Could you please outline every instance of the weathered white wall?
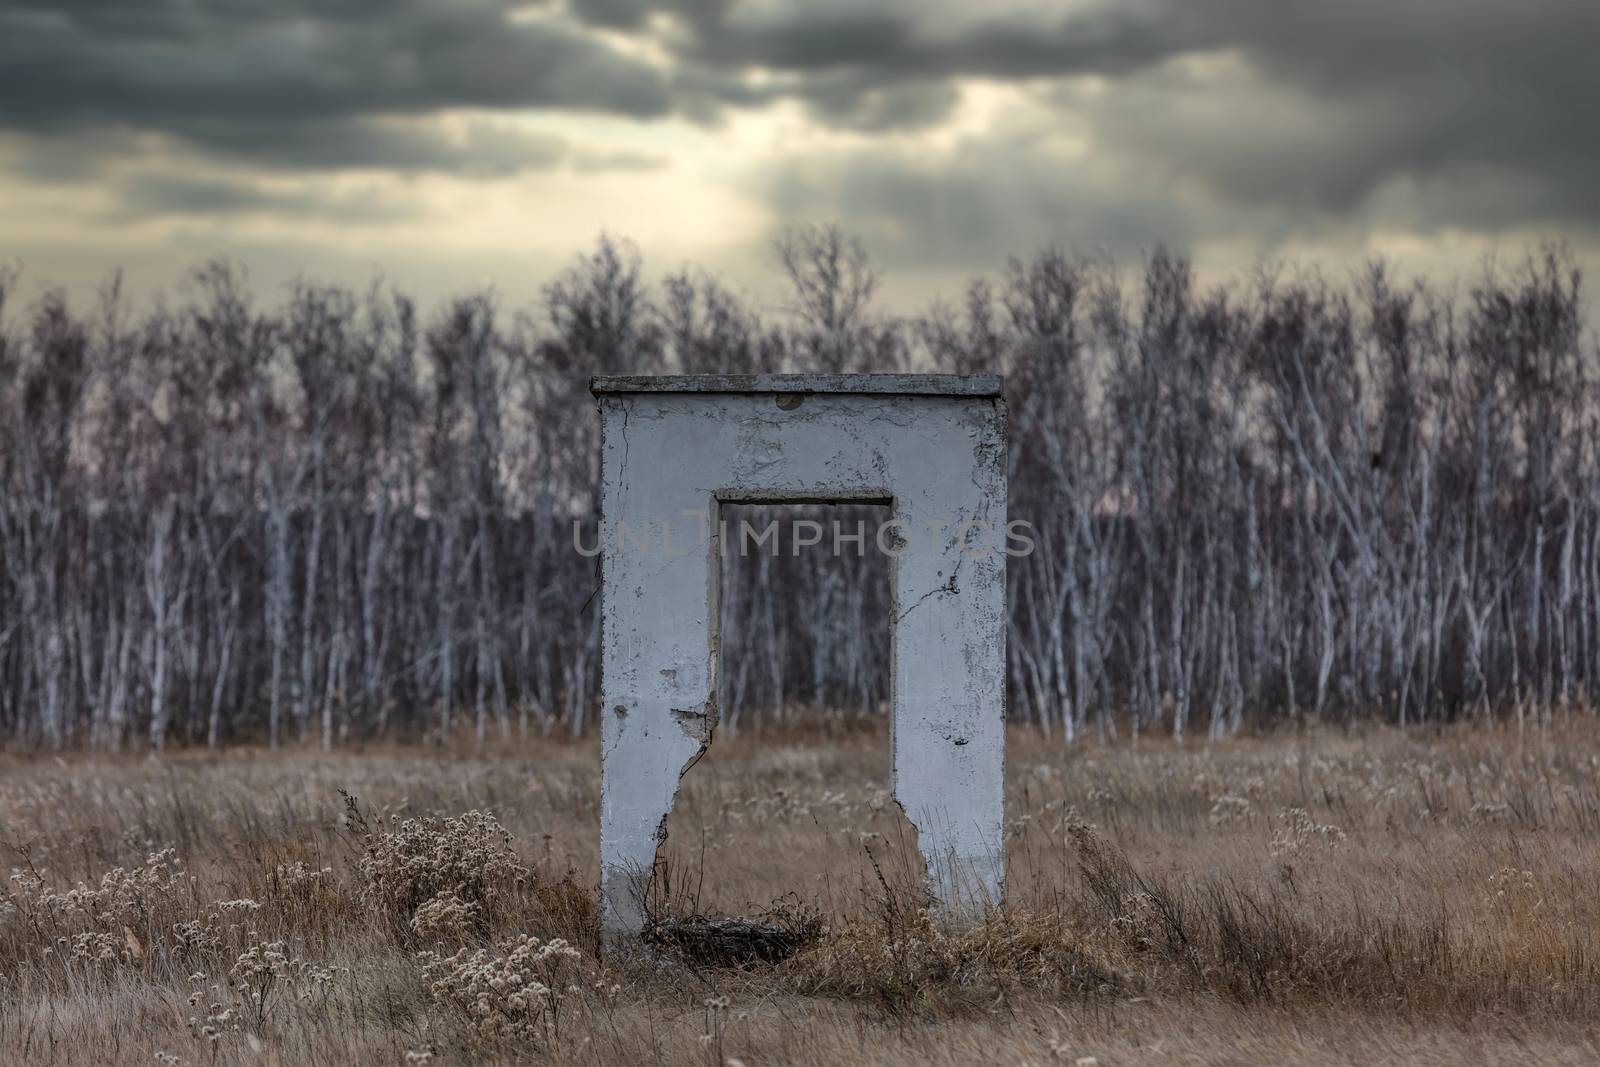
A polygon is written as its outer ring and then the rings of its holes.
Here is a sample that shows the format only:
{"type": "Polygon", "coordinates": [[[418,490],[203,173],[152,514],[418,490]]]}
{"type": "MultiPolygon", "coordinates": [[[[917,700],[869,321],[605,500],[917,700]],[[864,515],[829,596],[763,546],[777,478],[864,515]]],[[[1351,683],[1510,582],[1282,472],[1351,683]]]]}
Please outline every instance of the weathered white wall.
{"type": "Polygon", "coordinates": [[[1002,400],[990,395],[939,395],[941,387],[982,394],[994,379],[939,379],[905,376],[843,379],[786,377],[748,380],[759,392],[696,392],[696,387],[729,388],[725,379],[596,380],[603,430],[603,718],[602,885],[607,929],[636,930],[642,923],[641,895],[683,771],[708,743],[715,720],[717,590],[714,501],[729,500],[892,499],[894,517],[909,522],[908,545],[893,567],[893,648],[892,790],[919,834],[932,892],[949,906],[998,899],[1002,879],[1004,639],[1005,418],[1002,400]],[[985,520],[996,532],[993,548],[963,552],[956,529],[967,520],[985,520]],[[641,529],[656,530],[648,550],[638,544],[641,529]],[[949,524],[935,536],[924,523],[949,524]],[[619,545],[622,523],[633,535],[619,545]],[[854,386],[871,393],[830,391],[854,386]]]}

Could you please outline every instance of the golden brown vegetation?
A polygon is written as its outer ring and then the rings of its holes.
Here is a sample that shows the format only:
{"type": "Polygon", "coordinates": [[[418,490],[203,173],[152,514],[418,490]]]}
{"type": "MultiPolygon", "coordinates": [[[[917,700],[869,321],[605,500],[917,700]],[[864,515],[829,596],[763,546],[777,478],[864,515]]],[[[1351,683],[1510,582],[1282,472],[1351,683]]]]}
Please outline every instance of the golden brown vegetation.
{"type": "Polygon", "coordinates": [[[651,951],[600,953],[595,893],[598,757],[595,745],[533,742],[485,754],[392,749],[355,754],[234,752],[163,760],[15,759],[0,766],[0,835],[12,873],[0,905],[0,1063],[377,1064],[389,1063],[958,1064],[1592,1062],[1600,1052],[1600,895],[1600,731],[1584,722],[1545,731],[1309,733],[1178,748],[1165,741],[1060,747],[1019,731],[1010,742],[1007,905],[966,926],[936,923],[919,900],[915,835],[884,791],[885,739],[864,729],[721,740],[687,778],[652,894],[660,926],[651,951]],[[718,915],[761,918],[773,940],[753,946],[699,937],[718,915]]]}

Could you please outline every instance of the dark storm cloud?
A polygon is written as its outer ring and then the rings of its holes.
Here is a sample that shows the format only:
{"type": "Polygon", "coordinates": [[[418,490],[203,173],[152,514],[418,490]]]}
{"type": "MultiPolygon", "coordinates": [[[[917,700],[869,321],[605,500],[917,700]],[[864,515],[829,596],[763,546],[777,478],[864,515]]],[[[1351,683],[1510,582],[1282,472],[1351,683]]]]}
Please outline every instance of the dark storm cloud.
{"type": "Polygon", "coordinates": [[[405,218],[409,209],[386,198],[354,193],[337,193],[304,188],[277,190],[255,184],[213,179],[194,179],[161,174],[139,174],[117,184],[118,205],[107,217],[118,222],[140,221],[156,217],[287,216],[330,219],[344,223],[392,222],[405,218]]]}
{"type": "MultiPolygon", "coordinates": [[[[1591,0],[1258,0],[1129,0],[1092,4],[1006,4],[790,0],[724,9],[718,16],[689,19],[677,45],[680,56],[719,68],[764,68],[803,76],[795,91],[822,104],[821,113],[846,119],[850,94],[863,101],[888,86],[914,86],[934,100],[944,80],[973,76],[1015,80],[1095,74],[1134,83],[1153,67],[1178,57],[1232,50],[1257,74],[1256,99],[1266,104],[1282,90],[1358,112],[1336,130],[1361,154],[1369,137],[1385,159],[1422,168],[1466,156],[1500,162],[1536,157],[1554,164],[1593,167],[1600,143],[1583,128],[1600,106],[1600,78],[1593,77],[1593,55],[1600,42],[1600,5],[1591,0]]],[[[1217,115],[1213,126],[1233,125],[1235,143],[1249,139],[1251,114],[1217,115]]],[[[923,110],[905,108],[910,121],[924,121],[923,110]]]]}
{"type": "Polygon", "coordinates": [[[1590,192],[1600,180],[1600,141],[1583,129],[1600,105],[1600,81],[1589,72],[1590,54],[1600,39],[1600,5],[1586,0],[1543,0],[1515,5],[1472,0],[1407,0],[1398,4],[1356,0],[1334,5],[1287,0],[1233,0],[1209,5],[1223,37],[1243,59],[1242,72],[1206,77],[1161,71],[1130,79],[1090,110],[1107,144],[1129,150],[1166,173],[1187,175],[1242,203],[1278,202],[1346,214],[1392,179],[1503,183],[1514,197],[1522,173],[1572,207],[1594,203],[1590,192]]]}
{"type": "Polygon", "coordinates": [[[46,138],[37,138],[16,134],[0,134],[0,171],[36,182],[66,184],[90,181],[102,177],[108,169],[108,163],[120,156],[136,155],[146,149],[145,139],[133,131],[100,131],[94,136],[69,135],[46,138]]]}
{"type": "MultiPolygon", "coordinates": [[[[0,126],[42,134],[86,125],[156,130],[232,150],[254,135],[263,154],[278,146],[288,158],[309,148],[314,159],[327,151],[315,136],[294,132],[297,122],[328,128],[374,116],[422,116],[448,109],[554,108],[595,111],[647,118],[665,114],[671,107],[669,88],[661,73],[574,26],[547,19],[517,20],[511,4],[478,0],[208,0],[143,0],[139,3],[11,1],[0,14],[0,126]]],[[[392,145],[374,153],[379,164],[392,145]]]]}
{"type": "Polygon", "coordinates": [[[763,190],[783,218],[806,220],[835,219],[863,238],[878,257],[895,269],[990,269],[1002,265],[1007,257],[1052,243],[1123,256],[1164,242],[1185,245],[1211,235],[1210,226],[1222,223],[1221,214],[1199,223],[1168,190],[1155,183],[1037,148],[1025,139],[982,137],[962,142],[949,152],[931,154],[912,151],[853,152],[834,159],[776,167],[764,177],[763,190]]]}
{"type": "Polygon", "coordinates": [[[954,99],[948,83],[961,77],[988,77],[1009,80],[1126,72],[1196,46],[1208,35],[1185,1],[1153,18],[1150,6],[1136,2],[1094,5],[1049,3],[984,5],[960,1],[886,0],[871,4],[838,0],[811,0],[743,5],[681,5],[668,0],[664,9],[678,11],[682,30],[670,38],[681,60],[713,69],[773,71],[792,76],[784,91],[810,103],[818,118],[846,126],[885,128],[896,112],[907,126],[925,125],[943,116],[954,99]],[[884,99],[896,101],[886,116],[884,99]]]}
{"type": "Polygon", "coordinates": [[[827,123],[867,132],[878,132],[931,126],[945,118],[960,96],[950,81],[914,81],[883,85],[853,75],[837,76],[824,75],[810,80],[803,93],[815,115],[827,123]]]}
{"type": "Polygon", "coordinates": [[[530,134],[477,120],[465,122],[456,130],[440,129],[439,124],[419,120],[343,119],[302,121],[276,120],[240,125],[224,119],[185,123],[182,136],[212,152],[269,167],[319,169],[371,168],[399,172],[445,171],[471,176],[495,177],[557,165],[569,156],[568,144],[556,137],[530,134]]]}
{"type": "MultiPolygon", "coordinates": [[[[437,122],[441,113],[546,110],[610,113],[646,121],[677,115],[709,123],[729,113],[799,100],[819,123],[844,130],[888,134],[934,127],[954,111],[963,79],[987,79],[1024,85],[1090,140],[1101,177],[1091,189],[1073,174],[1062,182],[1137,229],[1144,208],[1120,212],[1114,194],[1189,205],[1177,227],[1192,235],[1227,225],[1260,238],[1289,215],[1305,224],[1493,227],[1600,223],[1600,141],[1588,128],[1600,107],[1600,79],[1590,73],[1600,29],[1596,0],[594,0],[11,0],[0,8],[0,129],[56,141],[89,130],[161,134],[210,153],[283,168],[425,170],[492,176],[563,161],[586,168],[605,157],[547,140],[437,122]]],[[[921,229],[997,217],[981,184],[999,184],[1038,204],[1073,207],[1049,191],[1041,157],[1020,144],[989,162],[1012,173],[984,175],[970,159],[953,160],[941,171],[899,156],[888,138],[845,159],[800,161],[780,210],[800,198],[845,218],[912,214],[889,196],[891,187],[943,213],[921,229]]],[[[40,156],[37,170],[87,171],[93,161],[62,152],[40,156]]]]}
{"type": "Polygon", "coordinates": [[[1111,3],[974,3],[951,0],[879,0],[873,4],[840,0],[790,0],[781,3],[687,4],[667,0],[658,10],[676,17],[679,32],[668,34],[681,57],[716,67],[751,67],[808,72],[854,68],[875,71],[881,80],[982,76],[1016,78],[1127,70],[1195,45],[1209,36],[1204,22],[1187,2],[1165,10],[1140,0],[1111,3]]]}
{"type": "MultiPolygon", "coordinates": [[[[1100,160],[1128,175],[1131,191],[1156,178],[1167,190],[1196,193],[1192,231],[1227,223],[1260,240],[1290,216],[1299,229],[1373,224],[1492,232],[1513,226],[1600,227],[1600,139],[1589,129],[1600,108],[1600,80],[1591,71],[1600,37],[1600,4],[1590,0],[1340,0],[1137,0],[1112,6],[1008,5],[762,5],[755,13],[696,24],[682,54],[725,67],[760,66],[797,79],[793,94],[809,100],[818,118],[841,125],[925,125],[950,104],[938,91],[962,75],[1051,85],[1060,115],[1086,128],[1100,160]],[[899,115],[885,113],[879,100],[893,94],[899,115]]],[[[946,175],[914,171],[916,185],[949,184],[946,207],[960,203],[970,178],[958,164],[946,175]]],[[[992,160],[999,183],[1007,169],[1038,165],[1026,152],[992,160]]],[[[892,168],[892,161],[855,158],[842,166],[851,173],[892,168]]],[[[854,206],[839,195],[838,215],[848,218],[854,206]]],[[[951,224],[948,212],[929,228],[951,224]]]]}
{"type": "Polygon", "coordinates": [[[594,25],[622,29],[631,29],[641,24],[654,6],[649,0],[568,0],[572,11],[582,20],[594,25]]]}

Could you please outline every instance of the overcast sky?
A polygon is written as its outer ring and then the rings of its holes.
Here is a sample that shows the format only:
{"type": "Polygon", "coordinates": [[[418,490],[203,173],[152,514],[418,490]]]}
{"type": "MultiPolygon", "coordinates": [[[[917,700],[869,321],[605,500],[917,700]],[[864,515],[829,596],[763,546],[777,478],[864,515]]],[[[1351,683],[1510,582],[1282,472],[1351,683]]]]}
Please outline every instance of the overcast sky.
{"type": "Polygon", "coordinates": [[[170,286],[189,266],[220,253],[239,259],[264,290],[299,274],[360,283],[380,272],[429,299],[487,282],[522,300],[605,229],[634,239],[657,271],[699,262],[759,296],[771,291],[770,237],[786,223],[833,220],[859,235],[886,275],[888,300],[908,308],[1049,242],[1132,260],[1159,241],[1190,251],[1208,274],[1223,277],[1261,258],[1294,257],[1338,269],[1379,253],[1418,273],[1471,275],[1489,251],[1518,255],[1531,242],[1561,236],[1590,264],[1600,248],[1600,0],[548,0],[0,0],[0,260],[22,260],[29,277],[86,289],[119,265],[139,287],[170,286]]]}

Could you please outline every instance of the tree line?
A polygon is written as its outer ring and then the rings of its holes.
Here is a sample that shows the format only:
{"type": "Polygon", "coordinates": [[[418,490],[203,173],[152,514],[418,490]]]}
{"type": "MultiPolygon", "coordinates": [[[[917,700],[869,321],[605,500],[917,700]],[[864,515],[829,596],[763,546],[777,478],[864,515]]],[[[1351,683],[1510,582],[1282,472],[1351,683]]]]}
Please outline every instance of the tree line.
{"type": "MultiPolygon", "coordinates": [[[[775,245],[790,299],[769,309],[696,269],[648,285],[633,247],[606,237],[546,287],[535,308],[509,311],[490,293],[467,294],[428,316],[395,290],[297,283],[275,302],[258,303],[237,266],[208,264],[173,297],[136,309],[114,279],[80,309],[58,291],[17,307],[17,271],[0,274],[0,728],[13,744],[54,748],[347,740],[589,729],[598,697],[597,571],[573,543],[594,544],[598,433],[588,381],[592,374],[913,371],[1005,374],[1010,420],[1010,516],[1030,522],[1036,550],[1009,563],[1008,715],[1070,739],[1087,730],[1232,735],[1251,723],[1372,717],[1403,723],[1477,716],[1589,714],[1600,677],[1600,521],[1595,342],[1586,332],[1579,273],[1560,249],[1543,250],[1458,288],[1400,279],[1383,263],[1338,280],[1307,269],[1263,269],[1231,285],[1202,287],[1186,258],[1158,250],[1135,269],[1046,249],[915,317],[888,315],[874,301],[878,278],[858,243],[833,228],[793,230],[775,245]]],[[[819,549],[724,560],[723,718],[730,728],[805,706],[883,708],[889,679],[887,560],[819,549]]],[[[836,516],[849,528],[888,517],[854,505],[836,516]]]]}

